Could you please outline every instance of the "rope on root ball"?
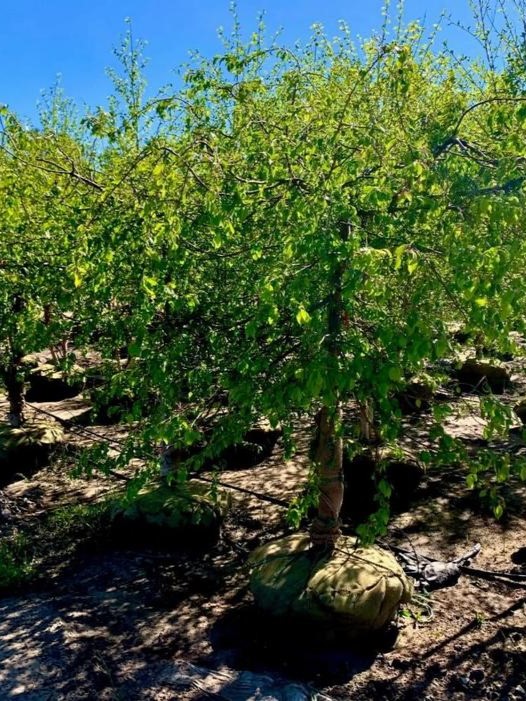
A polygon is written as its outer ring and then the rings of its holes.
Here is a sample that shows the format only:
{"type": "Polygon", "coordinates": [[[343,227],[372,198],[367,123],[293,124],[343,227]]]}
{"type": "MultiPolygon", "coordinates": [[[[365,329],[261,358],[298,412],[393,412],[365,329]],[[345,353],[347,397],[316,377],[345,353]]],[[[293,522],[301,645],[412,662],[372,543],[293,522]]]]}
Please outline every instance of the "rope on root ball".
{"type": "Polygon", "coordinates": [[[341,533],[339,515],[343,501],[343,472],[340,470],[332,474],[324,475],[321,481],[318,511],[318,515],[313,521],[310,530],[311,543],[316,546],[322,546],[333,549],[341,533]]]}

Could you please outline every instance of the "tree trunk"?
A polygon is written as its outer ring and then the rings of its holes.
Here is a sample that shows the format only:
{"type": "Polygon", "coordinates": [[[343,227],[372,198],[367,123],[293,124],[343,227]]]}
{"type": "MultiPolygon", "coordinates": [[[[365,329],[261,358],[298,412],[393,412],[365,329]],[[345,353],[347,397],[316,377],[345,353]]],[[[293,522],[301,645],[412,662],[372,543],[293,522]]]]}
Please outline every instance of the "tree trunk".
{"type": "Polygon", "coordinates": [[[7,419],[9,425],[14,428],[19,428],[25,423],[24,409],[25,405],[24,392],[24,381],[20,374],[20,366],[21,356],[15,355],[11,357],[9,362],[3,373],[9,405],[9,409],[7,419]]]}
{"type": "MultiPolygon", "coordinates": [[[[313,521],[310,531],[312,544],[333,548],[341,534],[339,518],[343,500],[344,487],[343,478],[343,442],[341,432],[342,411],[337,382],[336,386],[327,388],[327,395],[330,399],[322,408],[319,416],[318,441],[315,458],[318,469],[320,491],[317,517],[313,521]]],[[[344,312],[342,300],[342,283],[345,264],[341,256],[335,258],[332,270],[332,288],[328,304],[327,345],[327,368],[328,376],[337,379],[339,370],[339,360],[341,353],[341,337],[344,312]]],[[[343,221],[340,225],[341,241],[347,240],[349,232],[349,224],[343,221]]]]}
{"type": "Polygon", "coordinates": [[[312,523],[310,533],[313,544],[333,547],[341,533],[339,523],[339,517],[343,501],[344,486],[343,481],[343,441],[338,426],[341,422],[341,408],[338,406],[332,411],[325,405],[320,412],[319,420],[318,441],[315,457],[316,464],[318,465],[320,490],[317,516],[312,523]]]}
{"type": "Polygon", "coordinates": [[[375,428],[373,403],[369,398],[364,401],[359,403],[360,419],[360,438],[363,443],[368,444],[377,444],[379,439],[378,434],[375,428]]]}

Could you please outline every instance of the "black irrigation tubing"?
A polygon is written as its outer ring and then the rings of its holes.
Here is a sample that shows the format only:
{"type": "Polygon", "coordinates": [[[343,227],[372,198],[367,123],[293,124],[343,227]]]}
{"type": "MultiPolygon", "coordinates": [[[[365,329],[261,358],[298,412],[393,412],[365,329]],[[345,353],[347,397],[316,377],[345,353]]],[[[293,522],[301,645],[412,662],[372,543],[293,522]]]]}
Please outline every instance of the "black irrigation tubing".
{"type": "Polygon", "coordinates": [[[120,447],[125,445],[124,441],[117,439],[103,436],[95,431],[85,427],[73,424],[51,412],[36,406],[32,403],[26,402],[27,407],[28,406],[36,412],[49,417],[53,419],[69,431],[80,434],[80,435],[84,434],[88,436],[94,437],[103,442],[108,444],[112,443],[120,447]]]}
{"type": "MultiPolygon", "coordinates": [[[[26,404],[36,412],[52,418],[69,431],[82,435],[87,435],[107,444],[112,443],[120,447],[124,447],[126,442],[113,438],[108,438],[90,429],[72,424],[50,412],[35,406],[34,404],[28,403],[26,404]]],[[[288,509],[289,503],[276,497],[268,496],[247,488],[200,476],[198,473],[190,473],[191,477],[205,483],[216,484],[225,488],[255,497],[259,500],[288,509]]],[[[111,469],[108,473],[119,479],[129,481],[133,479],[111,469]]],[[[142,459],[157,459],[157,456],[143,454],[142,459]]]]}
{"type": "Polygon", "coordinates": [[[253,496],[260,500],[289,509],[289,503],[283,500],[256,492],[247,488],[232,485],[213,479],[202,477],[195,473],[191,473],[192,477],[203,482],[214,484],[246,494],[253,496]]]}
{"type": "Polygon", "coordinates": [[[474,568],[469,566],[460,566],[461,572],[470,576],[501,582],[504,584],[511,584],[526,587],[526,573],[504,572],[474,568]]]}

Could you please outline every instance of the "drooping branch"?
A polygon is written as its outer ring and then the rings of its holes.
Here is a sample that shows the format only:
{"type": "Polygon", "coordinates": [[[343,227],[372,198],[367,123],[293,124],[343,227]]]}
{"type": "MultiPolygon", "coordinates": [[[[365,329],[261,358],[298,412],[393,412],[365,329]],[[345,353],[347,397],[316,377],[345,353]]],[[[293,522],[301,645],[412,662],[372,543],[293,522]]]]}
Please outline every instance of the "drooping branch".
{"type": "Polygon", "coordinates": [[[489,104],[503,102],[517,103],[526,101],[526,97],[512,96],[494,96],[472,104],[463,111],[459,117],[452,131],[453,138],[457,135],[461,125],[464,120],[471,112],[480,107],[489,104]]]}

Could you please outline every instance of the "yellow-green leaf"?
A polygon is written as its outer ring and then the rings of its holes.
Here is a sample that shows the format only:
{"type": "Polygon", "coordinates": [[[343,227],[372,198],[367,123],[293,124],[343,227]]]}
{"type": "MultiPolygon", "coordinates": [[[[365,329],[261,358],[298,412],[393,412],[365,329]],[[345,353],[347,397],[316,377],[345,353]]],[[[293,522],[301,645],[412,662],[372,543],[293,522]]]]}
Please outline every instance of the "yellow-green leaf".
{"type": "Polygon", "coordinates": [[[297,313],[296,315],[296,319],[298,323],[298,324],[303,325],[310,323],[311,319],[311,317],[304,307],[301,307],[297,313]]]}

